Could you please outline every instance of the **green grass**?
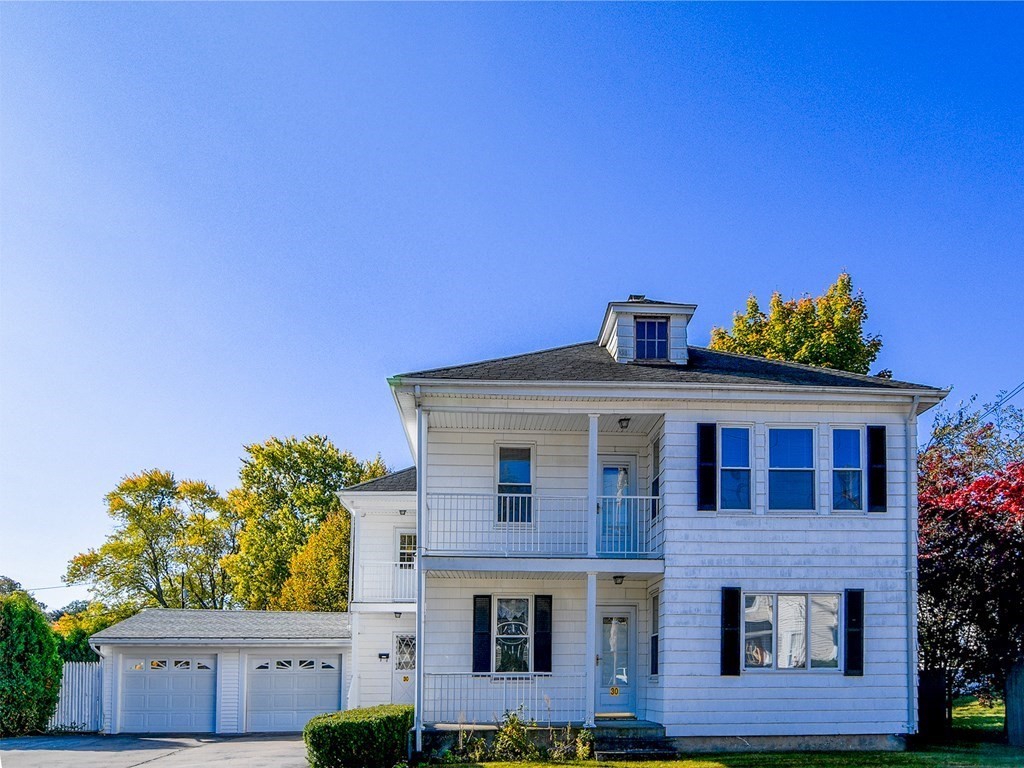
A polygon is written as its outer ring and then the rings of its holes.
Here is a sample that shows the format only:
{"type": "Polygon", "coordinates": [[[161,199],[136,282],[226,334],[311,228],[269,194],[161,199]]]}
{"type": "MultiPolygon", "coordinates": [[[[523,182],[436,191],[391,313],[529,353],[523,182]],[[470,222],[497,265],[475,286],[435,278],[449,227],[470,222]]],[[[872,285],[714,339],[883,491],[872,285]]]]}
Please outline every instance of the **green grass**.
{"type": "MultiPolygon", "coordinates": [[[[652,761],[632,763],[595,762],[565,763],[561,765],[579,768],[1005,768],[1024,768],[1024,750],[1016,749],[1001,743],[1004,708],[1001,701],[993,701],[988,707],[971,695],[953,701],[953,737],[959,739],[955,743],[932,746],[905,752],[756,753],[729,755],[699,755],[671,761],[652,761]]],[[[483,765],[469,764],[462,768],[553,768],[557,763],[487,763],[483,765]]]]}
{"type": "Polygon", "coordinates": [[[462,768],[552,768],[559,765],[583,768],[1024,768],[1024,749],[1012,748],[996,742],[1002,739],[1004,705],[998,700],[988,707],[973,697],[964,697],[954,702],[954,736],[970,739],[950,745],[920,748],[914,751],[896,752],[760,753],[704,755],[685,757],[672,761],[617,762],[593,761],[560,764],[550,763],[502,763],[468,764],[462,768]]]}
{"type": "MultiPolygon", "coordinates": [[[[1021,768],[1024,764],[1024,750],[988,743],[971,743],[912,752],[868,752],[719,754],[685,757],[672,761],[618,762],[596,761],[562,764],[582,768],[1021,768]]],[[[551,768],[559,764],[547,763],[488,763],[484,764],[469,764],[464,768],[551,768]]]]}
{"type": "Polygon", "coordinates": [[[953,714],[953,726],[955,730],[962,730],[990,732],[997,734],[1002,734],[1005,712],[1005,707],[1002,701],[996,700],[987,705],[980,702],[974,697],[962,697],[954,701],[953,714]]]}

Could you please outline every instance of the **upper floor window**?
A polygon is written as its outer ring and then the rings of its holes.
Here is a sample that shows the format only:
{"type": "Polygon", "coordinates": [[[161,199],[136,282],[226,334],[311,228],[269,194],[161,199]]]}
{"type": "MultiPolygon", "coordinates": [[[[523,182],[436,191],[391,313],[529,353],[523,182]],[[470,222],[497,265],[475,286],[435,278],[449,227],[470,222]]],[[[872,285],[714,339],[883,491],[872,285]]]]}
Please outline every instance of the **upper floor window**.
{"type": "Polygon", "coordinates": [[[720,435],[721,454],[720,473],[720,510],[751,510],[750,428],[746,427],[722,427],[720,435]]]}
{"type": "Polygon", "coordinates": [[[635,356],[636,360],[668,360],[668,318],[638,318],[635,322],[636,352],[635,356]]]}
{"type": "Polygon", "coordinates": [[[796,511],[815,510],[813,430],[809,428],[770,428],[769,433],[769,479],[768,510],[796,511]]]}
{"type": "Polygon", "coordinates": [[[832,482],[833,510],[863,510],[863,483],[861,430],[850,428],[837,428],[832,431],[833,472],[832,482]]]}
{"type": "Polygon", "coordinates": [[[398,560],[400,569],[412,569],[415,563],[417,547],[416,546],[416,533],[402,531],[398,533],[398,560]]]}
{"type": "Polygon", "coordinates": [[[499,496],[499,522],[528,523],[532,521],[532,451],[530,447],[498,446],[498,473],[497,492],[499,496]]]}

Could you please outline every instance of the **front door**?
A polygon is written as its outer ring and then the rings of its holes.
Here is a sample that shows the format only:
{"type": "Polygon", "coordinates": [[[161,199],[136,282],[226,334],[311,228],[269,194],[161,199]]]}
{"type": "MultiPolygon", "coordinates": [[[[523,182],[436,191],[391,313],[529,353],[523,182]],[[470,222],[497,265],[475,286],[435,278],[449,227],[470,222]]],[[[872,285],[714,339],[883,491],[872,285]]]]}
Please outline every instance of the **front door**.
{"type": "Polygon", "coordinates": [[[411,634],[394,634],[392,695],[392,703],[413,705],[415,701],[415,636],[411,634]]]}
{"type": "Polygon", "coordinates": [[[599,649],[596,701],[596,714],[608,716],[634,716],[636,711],[636,609],[632,607],[599,607],[597,615],[598,623],[597,629],[599,649]]]}

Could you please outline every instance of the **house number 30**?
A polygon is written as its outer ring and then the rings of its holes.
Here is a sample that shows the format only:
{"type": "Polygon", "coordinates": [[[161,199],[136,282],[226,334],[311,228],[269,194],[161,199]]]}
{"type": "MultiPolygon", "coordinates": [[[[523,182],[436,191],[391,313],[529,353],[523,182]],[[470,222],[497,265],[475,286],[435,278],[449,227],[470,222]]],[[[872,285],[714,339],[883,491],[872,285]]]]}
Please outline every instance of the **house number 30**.
{"type": "Polygon", "coordinates": [[[609,691],[610,695],[613,696],[618,696],[620,691],[618,686],[612,686],[609,691]]]}

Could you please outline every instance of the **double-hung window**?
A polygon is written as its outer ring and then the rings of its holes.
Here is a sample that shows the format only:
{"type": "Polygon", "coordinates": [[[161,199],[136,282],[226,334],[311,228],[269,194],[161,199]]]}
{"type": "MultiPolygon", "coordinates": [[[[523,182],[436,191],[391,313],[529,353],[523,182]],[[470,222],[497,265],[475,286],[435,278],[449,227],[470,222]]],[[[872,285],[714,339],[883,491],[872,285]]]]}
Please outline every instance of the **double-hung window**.
{"type": "Polygon", "coordinates": [[[498,597],[495,601],[495,625],[494,629],[495,651],[494,671],[500,673],[514,673],[529,672],[531,667],[530,644],[530,599],[525,597],[498,597]]]}
{"type": "Polygon", "coordinates": [[[750,427],[722,427],[720,433],[720,493],[719,508],[723,510],[751,510],[751,476],[750,427]]]}
{"type": "Polygon", "coordinates": [[[769,428],[769,470],[768,509],[778,511],[802,511],[815,509],[814,430],[809,428],[769,428]]]}
{"type": "Polygon", "coordinates": [[[635,322],[636,346],[635,360],[668,360],[668,318],[637,318],[635,322]]]}
{"type": "Polygon", "coordinates": [[[840,595],[835,593],[815,594],[749,594],[744,594],[744,665],[746,669],[837,669],[839,665],[840,595]]]}
{"type": "Polygon", "coordinates": [[[497,487],[498,501],[498,521],[504,523],[530,523],[532,519],[532,453],[530,447],[507,446],[498,446],[498,480],[497,487]]]}
{"type": "Polygon", "coordinates": [[[839,511],[862,510],[863,506],[862,433],[860,429],[848,428],[834,428],[832,434],[832,508],[839,511]]]}

